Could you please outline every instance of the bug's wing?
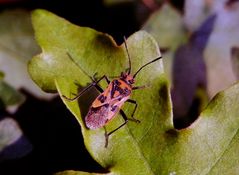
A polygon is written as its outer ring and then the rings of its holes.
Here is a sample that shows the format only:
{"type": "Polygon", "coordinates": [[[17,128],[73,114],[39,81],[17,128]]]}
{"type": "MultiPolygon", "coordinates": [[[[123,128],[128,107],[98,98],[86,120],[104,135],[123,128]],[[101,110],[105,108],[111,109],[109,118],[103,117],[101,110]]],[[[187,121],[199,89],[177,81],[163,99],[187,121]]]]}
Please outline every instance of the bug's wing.
{"type": "Polygon", "coordinates": [[[109,103],[110,97],[110,93],[112,90],[112,83],[110,83],[107,88],[106,88],[104,92],[103,92],[93,101],[92,106],[94,108],[96,108],[104,105],[108,103],[109,103]]]}
{"type": "Polygon", "coordinates": [[[88,113],[85,118],[85,123],[87,127],[87,128],[91,129],[95,129],[103,127],[108,121],[109,107],[109,105],[105,105],[95,108],[92,107],[90,108],[88,113]]]}
{"type": "Polygon", "coordinates": [[[129,97],[125,97],[123,98],[120,100],[119,101],[116,97],[116,99],[111,101],[108,114],[108,121],[109,121],[114,118],[121,108],[125,102],[129,97]]]}
{"type": "Polygon", "coordinates": [[[130,87],[126,84],[122,80],[121,85],[119,85],[113,81],[118,81],[118,84],[120,80],[113,80],[108,86],[103,93],[102,93],[94,100],[90,109],[85,119],[86,126],[90,129],[95,129],[103,127],[107,123],[116,116],[116,115],[119,111],[126,100],[130,97],[131,91],[130,87]]]}
{"type": "Polygon", "coordinates": [[[108,103],[97,108],[91,107],[85,119],[86,126],[90,129],[95,129],[100,128],[106,125],[110,120],[114,118],[121,108],[122,106],[129,97],[129,96],[124,98],[119,101],[118,99],[112,100],[108,103]]]}

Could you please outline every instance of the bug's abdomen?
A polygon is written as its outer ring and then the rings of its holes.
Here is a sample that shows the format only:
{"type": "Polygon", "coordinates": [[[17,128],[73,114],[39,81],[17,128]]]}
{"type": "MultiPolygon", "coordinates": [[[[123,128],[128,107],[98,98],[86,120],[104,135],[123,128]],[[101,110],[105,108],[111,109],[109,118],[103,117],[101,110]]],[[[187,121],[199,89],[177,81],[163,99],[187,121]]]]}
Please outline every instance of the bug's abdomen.
{"type": "Polygon", "coordinates": [[[103,127],[108,121],[108,117],[107,119],[109,108],[108,104],[95,108],[91,107],[89,110],[89,111],[85,118],[85,123],[87,127],[87,128],[91,129],[95,129],[103,127]]]}

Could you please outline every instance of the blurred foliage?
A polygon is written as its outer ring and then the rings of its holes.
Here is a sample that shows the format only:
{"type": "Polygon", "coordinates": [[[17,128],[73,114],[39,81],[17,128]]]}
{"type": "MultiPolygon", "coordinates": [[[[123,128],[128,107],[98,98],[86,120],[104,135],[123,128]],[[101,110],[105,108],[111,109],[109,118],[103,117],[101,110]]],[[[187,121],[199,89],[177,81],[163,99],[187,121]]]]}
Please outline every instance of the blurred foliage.
{"type": "Polygon", "coordinates": [[[2,80],[0,80],[0,99],[6,108],[8,106],[19,105],[23,103],[25,99],[24,95],[19,92],[2,80]]]}
{"type": "Polygon", "coordinates": [[[238,16],[239,8],[238,2],[232,2],[227,4],[225,0],[219,1],[195,1],[186,0],[184,7],[184,14],[178,13],[176,9],[166,2],[162,6],[152,14],[142,28],[146,30],[156,38],[160,47],[165,51],[162,56],[165,56],[164,63],[168,77],[171,83],[172,93],[172,99],[174,107],[174,117],[177,128],[186,127],[196,119],[201,111],[207,103],[206,96],[210,99],[218,92],[228,87],[237,81],[236,74],[238,68],[232,62],[235,56],[231,60],[231,49],[239,44],[238,16]],[[200,98],[197,95],[198,90],[203,90],[204,92],[200,98]],[[179,124],[180,120],[184,121],[183,125],[179,124]]]}
{"type": "Polygon", "coordinates": [[[4,73],[0,71],[0,80],[2,80],[4,76],[4,73]]]}
{"type": "Polygon", "coordinates": [[[239,2],[235,3],[228,6],[225,6],[217,11],[216,15],[217,15],[213,31],[207,44],[207,46],[204,52],[204,58],[206,66],[207,72],[207,90],[210,98],[212,98],[217,92],[222,90],[230,86],[235,83],[238,79],[236,76],[235,71],[233,71],[232,61],[231,56],[231,49],[236,46],[239,47],[239,2]]]}
{"type": "Polygon", "coordinates": [[[15,120],[9,117],[5,117],[4,119],[0,120],[0,163],[6,160],[20,158],[26,155],[32,150],[32,146],[30,142],[26,139],[22,132],[22,131],[19,126],[15,120]]]}
{"type": "Polygon", "coordinates": [[[159,9],[152,14],[144,25],[143,24],[142,30],[145,30],[154,36],[160,47],[160,48],[175,51],[176,47],[177,48],[188,40],[187,34],[183,25],[183,19],[180,13],[174,8],[170,5],[166,3],[159,9]]]}
{"type": "Polygon", "coordinates": [[[239,47],[233,47],[231,50],[231,58],[233,71],[235,75],[237,78],[238,80],[239,78],[239,47]]]}
{"type": "Polygon", "coordinates": [[[5,11],[0,14],[0,83],[0,150],[0,162],[11,159],[14,159],[22,157],[28,154],[32,150],[32,146],[29,141],[25,136],[19,126],[17,122],[12,118],[7,115],[7,113],[15,113],[19,106],[25,102],[25,95],[18,90],[23,87],[34,93],[42,94],[29,77],[27,70],[27,61],[35,54],[39,51],[39,49],[35,42],[31,25],[30,20],[29,12],[21,10],[14,10],[12,11],[5,11]]]}
{"type": "Polygon", "coordinates": [[[30,143],[25,137],[22,132],[22,131],[16,121],[13,119],[4,115],[3,112],[5,109],[9,109],[7,110],[13,112],[16,110],[15,108],[22,104],[25,100],[25,96],[14,88],[4,81],[3,77],[3,73],[1,73],[0,84],[0,163],[5,160],[12,159],[14,159],[22,157],[29,153],[32,149],[32,145],[30,143]]]}
{"type": "Polygon", "coordinates": [[[50,98],[50,95],[47,94],[39,90],[39,89],[33,82],[30,78],[27,69],[27,63],[30,58],[39,52],[39,48],[36,43],[34,37],[29,12],[22,10],[13,10],[11,11],[5,11],[0,14],[0,69],[5,75],[5,81],[10,85],[16,89],[24,88],[36,96],[42,98],[50,98]]]}

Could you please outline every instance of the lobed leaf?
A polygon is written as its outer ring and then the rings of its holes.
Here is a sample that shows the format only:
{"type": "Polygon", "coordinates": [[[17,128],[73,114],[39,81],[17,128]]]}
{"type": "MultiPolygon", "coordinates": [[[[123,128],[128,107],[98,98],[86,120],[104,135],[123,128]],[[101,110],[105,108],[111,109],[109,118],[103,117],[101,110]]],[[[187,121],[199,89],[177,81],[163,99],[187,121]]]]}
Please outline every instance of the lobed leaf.
{"type": "MultiPolygon", "coordinates": [[[[85,144],[89,152],[96,161],[103,167],[110,172],[106,174],[120,174],[124,175],[131,174],[143,175],[158,174],[167,175],[171,174],[184,175],[198,174],[199,175],[236,173],[238,169],[238,135],[239,117],[238,119],[239,87],[239,83],[216,96],[194,124],[183,130],[175,130],[172,121],[172,108],[168,84],[163,72],[162,61],[159,61],[142,70],[136,80],[136,85],[150,84],[150,86],[140,91],[135,91],[132,96],[138,103],[138,108],[135,115],[141,122],[140,124],[130,122],[120,130],[110,136],[108,148],[103,147],[105,146],[104,129],[90,130],[85,127],[84,121],[84,117],[94,96],[95,91],[90,91],[76,101],[70,102],[63,98],[62,99],[66,105],[76,117],[81,126],[85,144]]],[[[32,17],[37,40],[42,49],[42,53],[36,56],[30,61],[29,70],[34,81],[43,89],[47,91],[58,91],[62,97],[63,94],[71,98],[90,82],[90,78],[81,70],[83,69],[91,76],[97,72],[99,77],[103,75],[113,76],[117,75],[128,66],[128,60],[124,45],[117,46],[111,37],[107,35],[88,28],[76,26],[61,18],[51,13],[44,10],[35,10],[32,17]],[[70,59],[67,53],[71,55],[74,61],[70,59]]],[[[127,39],[127,43],[132,60],[133,72],[145,63],[160,55],[156,42],[147,32],[139,31],[134,34],[127,39]]],[[[108,131],[113,129],[123,122],[119,115],[105,127],[108,131]]],[[[92,173],[73,171],[66,171],[58,174],[66,174],[70,175],[83,174],[90,174],[92,173]]],[[[129,116],[134,108],[129,104],[125,104],[123,108],[129,116]]],[[[104,82],[101,86],[106,87],[104,82]]]]}

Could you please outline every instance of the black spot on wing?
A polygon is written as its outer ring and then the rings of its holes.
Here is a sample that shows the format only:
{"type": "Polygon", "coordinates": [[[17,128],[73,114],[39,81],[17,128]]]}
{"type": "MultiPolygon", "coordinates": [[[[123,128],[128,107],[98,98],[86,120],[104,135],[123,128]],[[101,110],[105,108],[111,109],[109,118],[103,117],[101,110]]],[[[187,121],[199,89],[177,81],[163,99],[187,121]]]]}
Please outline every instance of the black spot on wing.
{"type": "Polygon", "coordinates": [[[123,89],[121,87],[120,89],[120,84],[121,84],[118,80],[114,80],[112,83],[111,97],[112,99],[114,96],[115,92],[117,92],[118,91],[121,95],[123,93],[123,89]]]}
{"type": "Polygon", "coordinates": [[[117,105],[112,105],[111,107],[111,111],[114,112],[117,110],[117,105]]]}
{"type": "Polygon", "coordinates": [[[123,91],[123,94],[127,96],[128,95],[132,92],[126,87],[125,87],[123,91]]]}
{"type": "Polygon", "coordinates": [[[106,108],[110,107],[109,106],[109,104],[107,103],[103,106],[106,108]]]}
{"type": "Polygon", "coordinates": [[[113,98],[115,91],[115,81],[113,81],[112,84],[112,89],[110,93],[111,93],[111,98],[113,98]]]}
{"type": "Polygon", "coordinates": [[[100,95],[98,98],[98,100],[102,103],[104,103],[107,97],[103,95],[100,95]]]}
{"type": "Polygon", "coordinates": [[[124,92],[124,91],[120,86],[116,86],[115,90],[116,88],[116,92],[117,91],[121,94],[125,93],[124,92]]]}
{"type": "Polygon", "coordinates": [[[122,83],[117,80],[114,81],[117,86],[122,85],[120,84],[122,83]]]}

